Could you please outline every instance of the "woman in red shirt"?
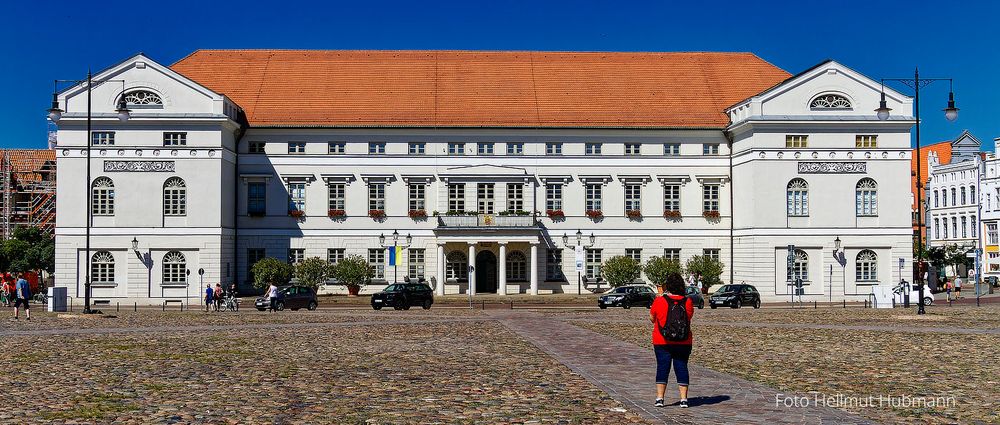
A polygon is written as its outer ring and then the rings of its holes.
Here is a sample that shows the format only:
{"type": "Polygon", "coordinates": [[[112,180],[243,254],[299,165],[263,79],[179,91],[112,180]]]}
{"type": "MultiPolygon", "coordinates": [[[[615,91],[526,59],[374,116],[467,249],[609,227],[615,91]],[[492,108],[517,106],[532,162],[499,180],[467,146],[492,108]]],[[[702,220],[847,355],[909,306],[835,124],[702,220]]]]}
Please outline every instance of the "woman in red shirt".
{"type": "Polygon", "coordinates": [[[688,360],[691,353],[693,340],[692,333],[688,332],[687,340],[679,341],[666,340],[661,333],[661,328],[666,326],[669,308],[668,298],[675,301],[683,301],[689,323],[694,313],[694,307],[691,299],[685,297],[684,279],[677,273],[671,273],[667,278],[663,286],[664,291],[663,296],[655,299],[650,310],[650,320],[653,324],[652,341],[657,362],[655,406],[660,407],[664,405],[663,401],[670,369],[672,363],[675,370],[680,396],[680,407],[687,408],[688,404],[687,396],[689,383],[688,368],[688,360]]]}

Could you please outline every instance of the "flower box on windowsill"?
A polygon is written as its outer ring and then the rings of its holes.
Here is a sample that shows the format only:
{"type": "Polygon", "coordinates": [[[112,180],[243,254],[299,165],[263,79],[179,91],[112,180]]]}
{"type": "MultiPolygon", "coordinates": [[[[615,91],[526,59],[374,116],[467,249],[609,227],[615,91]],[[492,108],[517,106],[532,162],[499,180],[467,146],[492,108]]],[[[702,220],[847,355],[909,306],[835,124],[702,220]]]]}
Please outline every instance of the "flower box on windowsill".
{"type": "Polygon", "coordinates": [[[410,210],[408,211],[408,215],[411,219],[418,220],[422,220],[427,218],[427,214],[426,210],[422,209],[417,209],[415,210],[410,210]]]}
{"type": "Polygon", "coordinates": [[[265,212],[263,211],[248,211],[247,215],[251,217],[261,217],[265,216],[265,212]]]}
{"type": "Polygon", "coordinates": [[[663,214],[664,218],[671,220],[680,220],[682,217],[681,212],[678,210],[664,210],[663,214]]]}
{"type": "Polygon", "coordinates": [[[555,209],[557,210],[546,210],[546,214],[550,219],[555,220],[560,220],[565,219],[565,215],[563,210],[559,209],[555,209]]]}
{"type": "Polygon", "coordinates": [[[716,220],[720,219],[721,215],[720,215],[719,211],[704,211],[703,213],[703,217],[710,220],[716,220]]]}
{"type": "Polygon", "coordinates": [[[507,211],[502,211],[497,214],[499,216],[528,216],[532,214],[527,211],[521,210],[505,210],[507,211]]]}
{"type": "Polygon", "coordinates": [[[372,219],[377,220],[382,220],[386,218],[386,214],[384,210],[369,210],[368,216],[372,218],[372,219]]]}
{"type": "Polygon", "coordinates": [[[588,217],[593,220],[599,220],[603,218],[603,212],[600,210],[587,210],[586,213],[587,217],[588,217]]]}
{"type": "Polygon", "coordinates": [[[625,213],[626,217],[633,220],[641,219],[642,218],[642,214],[640,210],[627,210],[625,213]]]}
{"type": "Polygon", "coordinates": [[[288,213],[289,216],[295,218],[303,218],[305,215],[304,211],[300,210],[289,210],[288,213]]]}
{"type": "Polygon", "coordinates": [[[340,219],[346,217],[346,211],[342,209],[331,209],[329,210],[328,211],[328,217],[332,218],[333,219],[340,219]]]}

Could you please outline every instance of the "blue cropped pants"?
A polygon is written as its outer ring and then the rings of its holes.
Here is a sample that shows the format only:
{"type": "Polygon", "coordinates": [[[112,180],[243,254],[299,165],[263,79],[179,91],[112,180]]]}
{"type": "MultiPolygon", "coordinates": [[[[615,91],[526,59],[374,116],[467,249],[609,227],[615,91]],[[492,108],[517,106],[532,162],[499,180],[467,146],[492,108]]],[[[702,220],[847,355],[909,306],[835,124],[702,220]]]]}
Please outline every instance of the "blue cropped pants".
{"type": "Polygon", "coordinates": [[[669,345],[654,345],[654,352],[657,364],[656,379],[656,384],[666,384],[672,364],[675,371],[677,383],[680,385],[689,385],[688,360],[692,350],[692,345],[683,345],[671,344],[669,345]]]}

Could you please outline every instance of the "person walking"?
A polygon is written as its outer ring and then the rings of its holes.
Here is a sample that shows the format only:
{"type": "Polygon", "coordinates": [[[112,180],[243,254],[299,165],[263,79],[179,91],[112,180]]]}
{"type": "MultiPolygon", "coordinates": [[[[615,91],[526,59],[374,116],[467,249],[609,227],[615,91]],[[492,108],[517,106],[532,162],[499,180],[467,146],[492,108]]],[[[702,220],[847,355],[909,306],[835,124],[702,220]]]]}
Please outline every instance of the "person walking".
{"type": "Polygon", "coordinates": [[[663,284],[663,295],[655,299],[650,310],[650,320],[653,325],[652,342],[657,364],[655,380],[656,386],[655,407],[664,407],[664,397],[671,365],[673,366],[679,388],[680,401],[679,407],[688,408],[688,390],[689,384],[688,361],[692,350],[693,338],[690,328],[690,321],[694,313],[693,301],[685,296],[684,279],[677,273],[671,273],[663,284]]]}
{"type": "Polygon", "coordinates": [[[952,285],[950,281],[946,278],[944,280],[944,287],[946,292],[947,298],[947,299],[950,303],[952,300],[952,285]]]}
{"type": "Polygon", "coordinates": [[[213,297],[215,307],[215,311],[219,311],[221,308],[223,300],[223,290],[220,282],[215,285],[213,297]]]}
{"type": "Polygon", "coordinates": [[[30,306],[29,301],[31,298],[31,291],[29,283],[24,278],[22,273],[18,273],[15,285],[14,320],[19,320],[19,307],[23,305],[26,317],[26,320],[30,320],[30,306]]]}
{"type": "Polygon", "coordinates": [[[270,285],[268,290],[269,306],[271,312],[277,312],[277,304],[279,295],[279,291],[277,286],[272,282],[270,285]]]}
{"type": "Polygon", "coordinates": [[[961,295],[962,285],[962,281],[961,277],[957,275],[954,280],[954,284],[955,298],[956,300],[962,298],[961,295]]]}
{"type": "Polygon", "coordinates": [[[214,291],[210,283],[206,285],[204,302],[205,300],[205,310],[207,313],[212,306],[213,302],[214,291]]]}

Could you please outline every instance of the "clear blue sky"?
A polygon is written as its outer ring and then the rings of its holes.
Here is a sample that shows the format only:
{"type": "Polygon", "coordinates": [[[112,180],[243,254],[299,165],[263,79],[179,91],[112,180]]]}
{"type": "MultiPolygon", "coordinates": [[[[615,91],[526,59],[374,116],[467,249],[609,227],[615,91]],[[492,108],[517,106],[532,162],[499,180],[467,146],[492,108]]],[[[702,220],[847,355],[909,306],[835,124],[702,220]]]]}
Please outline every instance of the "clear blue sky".
{"type": "Polygon", "coordinates": [[[167,65],[200,48],[396,49],[551,50],[620,51],[750,51],[794,74],[830,57],[875,78],[908,77],[918,65],[924,77],[953,77],[960,116],[956,123],[947,123],[939,111],[946,105],[947,83],[935,83],[921,92],[924,112],[923,144],[949,139],[968,128],[992,150],[992,138],[1000,136],[1000,123],[993,102],[1000,93],[1000,54],[996,25],[1000,2],[946,1],[752,1],[732,2],[513,1],[383,1],[327,2],[199,1],[150,2],[136,0],[100,2],[34,1],[4,6],[0,20],[0,38],[6,58],[0,66],[0,78],[8,85],[0,109],[4,127],[0,141],[1,147],[45,147],[46,139],[45,110],[50,102],[53,79],[84,78],[88,67],[99,70],[140,51],[167,65]]]}

